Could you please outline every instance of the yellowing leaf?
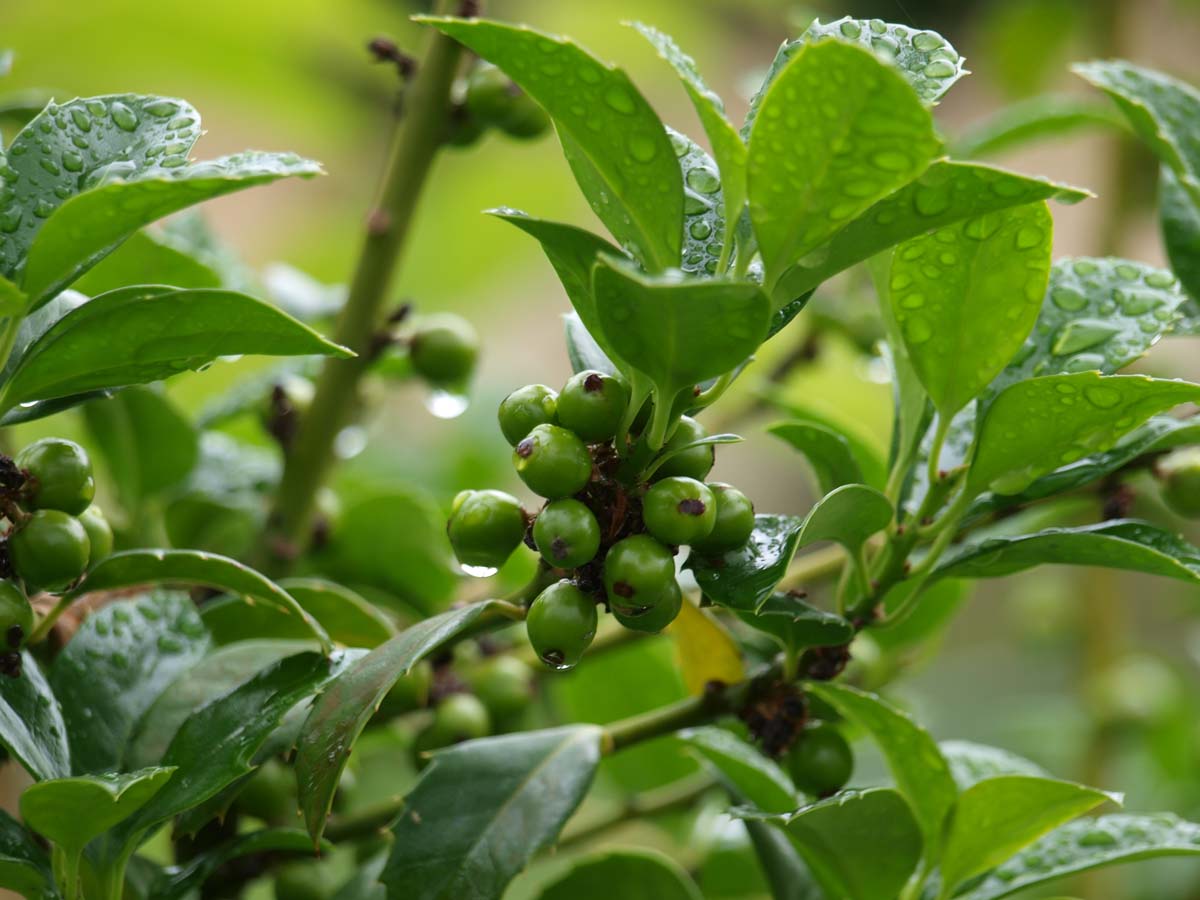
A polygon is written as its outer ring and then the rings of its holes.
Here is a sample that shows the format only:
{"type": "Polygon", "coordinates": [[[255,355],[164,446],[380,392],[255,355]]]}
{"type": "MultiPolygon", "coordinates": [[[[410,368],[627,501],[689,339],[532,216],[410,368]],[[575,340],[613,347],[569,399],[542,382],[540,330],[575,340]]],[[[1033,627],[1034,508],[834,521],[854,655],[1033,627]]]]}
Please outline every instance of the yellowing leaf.
{"type": "Polygon", "coordinates": [[[732,637],[716,619],[690,602],[685,601],[678,616],[666,631],[675,642],[675,649],[683,679],[690,694],[701,694],[710,681],[720,681],[731,685],[745,678],[741,656],[732,637]]]}

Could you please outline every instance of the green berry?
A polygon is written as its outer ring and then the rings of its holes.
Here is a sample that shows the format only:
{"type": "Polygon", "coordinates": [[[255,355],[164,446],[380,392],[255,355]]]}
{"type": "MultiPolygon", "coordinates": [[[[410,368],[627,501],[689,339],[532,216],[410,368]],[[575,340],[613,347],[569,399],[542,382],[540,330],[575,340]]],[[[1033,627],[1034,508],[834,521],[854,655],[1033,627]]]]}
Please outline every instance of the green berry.
{"type": "Polygon", "coordinates": [[[508,720],[525,710],[533,697],[533,673],[528,665],[511,655],[497,655],[488,658],[469,671],[467,678],[472,690],[487,709],[493,720],[508,720]]]}
{"type": "Polygon", "coordinates": [[[544,133],[549,126],[549,120],[545,112],[499,69],[487,63],[480,63],[471,73],[468,79],[466,95],[466,105],[469,112],[480,121],[497,128],[514,137],[523,138],[532,138],[544,133]]]}
{"type": "Polygon", "coordinates": [[[38,510],[9,539],[9,551],[14,571],[23,580],[30,591],[41,590],[58,591],[75,581],[87,568],[90,550],[87,532],[77,518],[59,510],[38,510]]]}
{"type": "Polygon", "coordinates": [[[34,627],[34,614],[31,604],[19,586],[10,581],[0,581],[0,650],[17,650],[34,627]]]}
{"type": "Polygon", "coordinates": [[[459,386],[472,374],[478,353],[479,341],[474,328],[462,317],[451,314],[440,314],[424,318],[419,324],[410,341],[410,353],[414,371],[431,384],[442,386],[459,386]]]}
{"type": "Polygon", "coordinates": [[[43,438],[25,447],[15,458],[16,465],[26,473],[28,479],[25,490],[30,508],[57,510],[74,515],[82,512],[91,502],[96,491],[91,464],[87,454],[81,446],[72,441],[56,438],[43,438]]]}
{"type": "Polygon", "coordinates": [[[652,537],[644,534],[626,538],[613,545],[604,559],[604,584],[610,608],[613,612],[632,619],[647,614],[662,601],[670,598],[670,587],[675,581],[676,574],[673,554],[667,547],[652,537]]]}
{"type": "Polygon", "coordinates": [[[716,504],[713,494],[706,485],[694,479],[676,476],[664,479],[653,484],[643,499],[643,519],[650,534],[664,543],[676,545],[691,544],[706,538],[712,532],[716,519],[716,504]]]}
{"type": "Polygon", "coordinates": [[[563,569],[575,569],[591,561],[598,552],[601,538],[600,528],[595,516],[587,506],[576,500],[567,498],[552,501],[539,514],[533,525],[534,542],[545,561],[552,566],[563,569]]]}
{"type": "Polygon", "coordinates": [[[98,506],[92,505],[77,517],[88,535],[89,543],[89,567],[112,553],[114,542],[113,531],[102,511],[98,506]]]}
{"type": "Polygon", "coordinates": [[[630,400],[630,390],[622,379],[593,370],[588,370],[576,374],[569,379],[558,397],[557,413],[559,423],[590,443],[609,441],[614,437],[630,400]]]}
{"type": "Polygon", "coordinates": [[[594,637],[598,621],[595,601],[578,588],[573,582],[564,579],[544,589],[530,606],[526,620],[527,633],[531,645],[541,660],[553,668],[561,670],[571,668],[577,664],[594,637]]]}
{"type": "Polygon", "coordinates": [[[275,900],[330,900],[338,890],[334,881],[335,876],[328,864],[307,861],[287,864],[279,868],[275,876],[274,889],[275,900]]]}
{"type": "Polygon", "coordinates": [[[459,493],[454,499],[447,530],[450,541],[458,560],[464,565],[492,568],[500,568],[524,538],[526,527],[525,515],[518,500],[509,494],[494,490],[467,490],[459,493]]]}
{"type": "Polygon", "coordinates": [[[549,499],[567,497],[581,491],[591,481],[592,461],[586,445],[576,434],[558,426],[542,424],[536,427],[514,447],[513,462],[519,476],[532,491],[549,499]]]}
{"type": "Polygon", "coordinates": [[[1200,447],[1188,447],[1171,453],[1158,463],[1157,472],[1162,481],[1162,491],[1165,502],[1175,513],[1188,518],[1200,518],[1200,447]]]}
{"type": "Polygon", "coordinates": [[[498,412],[498,417],[501,430],[509,444],[514,446],[526,437],[536,426],[544,424],[556,424],[557,393],[548,387],[540,384],[533,384],[522,387],[511,393],[501,402],[498,412]]]}
{"type": "Polygon", "coordinates": [[[489,714],[482,702],[472,694],[462,693],[454,693],[442,700],[435,709],[432,726],[433,736],[441,746],[483,737],[491,732],[491,724],[489,714]]]}
{"type": "Polygon", "coordinates": [[[444,141],[446,145],[458,148],[464,148],[472,146],[481,139],[486,129],[484,124],[469,112],[465,106],[457,106],[451,111],[445,132],[444,141]]]}
{"type": "Polygon", "coordinates": [[[740,490],[724,483],[709,483],[708,487],[714,496],[716,507],[716,518],[712,530],[707,537],[693,544],[693,548],[703,553],[722,553],[745,546],[753,531],[755,523],[755,515],[752,503],[740,490]]]}
{"type": "Polygon", "coordinates": [[[829,723],[818,721],[809,721],[786,756],[786,765],[796,786],[805,793],[818,797],[825,797],[838,791],[848,782],[853,771],[854,759],[850,746],[837,728],[829,723]]]}
{"type": "Polygon", "coordinates": [[[683,601],[682,592],[677,583],[673,580],[667,586],[653,606],[647,611],[639,615],[626,615],[613,606],[613,615],[622,625],[632,630],[649,633],[658,633],[672,623],[680,612],[683,601]]]}
{"type": "MultiPolygon", "coordinates": [[[[704,445],[685,450],[672,456],[659,466],[654,475],[655,480],[677,476],[693,478],[702,482],[711,470],[715,462],[715,453],[713,445],[704,445]]],[[[684,416],[680,420],[675,430],[665,444],[662,452],[668,452],[707,436],[707,432],[702,425],[692,418],[684,416]]]]}
{"type": "Polygon", "coordinates": [[[278,760],[272,758],[261,764],[238,794],[236,804],[239,811],[271,824],[283,825],[289,823],[295,816],[297,809],[297,792],[295,776],[290,769],[278,760]]]}

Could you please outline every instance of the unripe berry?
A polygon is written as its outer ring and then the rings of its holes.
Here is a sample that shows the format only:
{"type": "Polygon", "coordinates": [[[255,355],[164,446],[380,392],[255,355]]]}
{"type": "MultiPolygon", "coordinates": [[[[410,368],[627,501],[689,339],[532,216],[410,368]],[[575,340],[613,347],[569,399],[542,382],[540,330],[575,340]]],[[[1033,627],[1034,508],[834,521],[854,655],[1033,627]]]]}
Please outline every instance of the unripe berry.
{"type": "Polygon", "coordinates": [[[545,561],[556,568],[573,569],[584,565],[592,560],[598,551],[601,538],[600,528],[595,516],[587,506],[575,499],[565,498],[550,503],[540,512],[533,526],[534,542],[545,561]]]}
{"type": "Polygon", "coordinates": [[[613,545],[604,559],[604,583],[610,609],[622,616],[634,618],[647,614],[665,599],[669,599],[669,586],[675,582],[675,565],[673,555],[669,549],[651,536],[642,534],[626,538],[613,545]]]}
{"type": "Polygon", "coordinates": [[[454,693],[442,700],[435,709],[433,725],[434,736],[441,746],[486,736],[491,730],[490,717],[482,702],[472,694],[462,693],[454,693]]]}
{"type": "Polygon", "coordinates": [[[533,697],[533,673],[528,665],[512,655],[496,655],[486,659],[469,671],[467,678],[472,690],[487,709],[493,720],[507,720],[525,710],[533,697]]]}
{"type": "Polygon", "coordinates": [[[741,548],[748,542],[755,526],[755,515],[752,503],[740,490],[724,483],[707,484],[716,502],[716,517],[712,530],[706,537],[693,543],[693,548],[701,553],[718,554],[741,548]]]}
{"type": "Polygon", "coordinates": [[[487,63],[480,63],[472,71],[468,79],[466,105],[469,112],[480,121],[500,129],[511,136],[519,138],[532,138],[544,133],[550,124],[546,113],[499,69],[487,63]]]}
{"type": "Polygon", "coordinates": [[[75,515],[87,508],[96,493],[91,463],[85,450],[73,441],[56,438],[43,438],[25,447],[15,458],[15,464],[28,475],[25,492],[30,508],[56,510],[75,515]]]}
{"type": "Polygon", "coordinates": [[[648,491],[643,500],[643,519],[649,533],[662,542],[675,545],[692,544],[705,538],[712,532],[716,519],[716,504],[712,492],[703,483],[691,478],[675,476],[656,482],[648,491]]]}
{"type": "MultiPolygon", "coordinates": [[[[713,445],[703,445],[682,451],[666,460],[654,473],[655,480],[676,476],[689,477],[703,482],[715,463],[715,453],[713,445]]],[[[680,420],[675,430],[665,444],[662,452],[668,452],[707,436],[707,432],[701,424],[694,419],[684,416],[680,420]]]]}
{"type": "Polygon", "coordinates": [[[1172,452],[1158,463],[1157,472],[1162,481],[1162,489],[1163,497],[1168,506],[1179,515],[1190,518],[1200,518],[1200,447],[1189,447],[1172,452]]]}
{"type": "Polygon", "coordinates": [[[665,588],[657,600],[648,610],[638,615],[625,615],[617,608],[613,606],[613,615],[622,625],[629,629],[647,633],[658,633],[672,623],[680,612],[683,601],[682,591],[673,579],[665,588]]]}
{"type": "Polygon", "coordinates": [[[511,393],[501,402],[498,412],[498,419],[501,430],[509,444],[514,446],[526,437],[536,426],[544,424],[556,424],[557,393],[548,387],[539,383],[519,388],[511,393]]]}
{"type": "Polygon", "coordinates": [[[544,589],[530,606],[526,620],[527,633],[531,645],[541,660],[553,668],[562,670],[571,668],[577,664],[594,637],[598,621],[595,601],[579,589],[573,582],[564,579],[544,589]]]}
{"type": "Polygon", "coordinates": [[[462,317],[451,314],[437,314],[422,319],[410,341],[410,354],[414,371],[433,385],[455,387],[461,385],[472,374],[478,353],[479,341],[474,328],[462,317]]]}
{"type": "Polygon", "coordinates": [[[558,397],[557,414],[559,423],[590,443],[608,441],[613,438],[629,404],[630,390],[623,380],[594,370],[587,370],[571,376],[558,397]]]}
{"type": "Polygon", "coordinates": [[[549,499],[567,497],[581,491],[591,481],[592,461],[586,446],[578,436],[564,428],[552,425],[539,425],[517,444],[513,453],[513,462],[519,476],[532,491],[549,499]]]}
{"type": "Polygon", "coordinates": [[[493,490],[462,491],[455,497],[447,527],[447,532],[456,556],[463,565],[499,569],[523,540],[526,528],[525,515],[518,500],[507,493],[493,490]]]}
{"type": "Polygon", "coordinates": [[[87,532],[77,518],[59,510],[48,509],[35,512],[9,539],[9,550],[13,569],[31,592],[38,590],[57,591],[67,587],[87,569],[90,550],[87,532]]]}
{"type": "Polygon", "coordinates": [[[19,586],[10,581],[4,580],[0,582],[0,652],[18,650],[34,627],[34,614],[31,604],[19,586]]]}
{"type": "Polygon", "coordinates": [[[77,517],[88,535],[89,543],[89,567],[110,555],[113,549],[114,541],[113,531],[102,511],[98,506],[92,505],[77,517]]]}
{"type": "Polygon", "coordinates": [[[786,757],[786,766],[796,786],[805,793],[818,797],[825,797],[838,791],[848,782],[853,771],[854,757],[848,743],[835,726],[821,721],[808,721],[786,757]]]}

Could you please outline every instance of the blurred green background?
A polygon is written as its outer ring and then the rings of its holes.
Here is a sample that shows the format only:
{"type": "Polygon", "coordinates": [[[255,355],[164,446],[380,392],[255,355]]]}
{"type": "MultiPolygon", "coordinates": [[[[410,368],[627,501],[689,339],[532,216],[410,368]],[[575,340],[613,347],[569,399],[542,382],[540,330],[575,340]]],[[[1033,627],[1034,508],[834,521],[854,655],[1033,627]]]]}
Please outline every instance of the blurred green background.
{"type": "MultiPolygon", "coordinates": [[[[422,38],[406,17],[421,5],[394,0],[207,0],[202,4],[115,0],[0,0],[0,44],[17,53],[6,88],[50,88],[59,99],[116,91],[184,96],[202,112],[208,133],[197,152],[207,158],[242,149],[292,150],[324,162],[327,177],[251,191],[211,203],[205,211],[222,238],[256,268],[281,259],[330,284],[347,277],[391,128],[396,79],[391,68],[369,62],[366,40],[383,34],[416,51],[422,38]]],[[[939,738],[964,738],[997,744],[1035,759],[1056,774],[1127,791],[1130,809],[1200,814],[1200,596],[1177,583],[1099,571],[1045,569],[977,587],[938,653],[917,661],[893,686],[939,738]]],[[[487,14],[574,36],[599,55],[624,66],[668,123],[699,137],[692,110],[668,69],[623,20],[638,18],[676,36],[738,119],[780,40],[799,33],[812,17],[874,16],[943,32],[975,73],[953,90],[936,114],[951,139],[1005,105],[1045,90],[1088,94],[1067,68],[1072,61],[1117,55],[1200,82],[1200,6],[1184,0],[1037,0],[860,2],[851,6],[759,0],[614,0],[562,3],[491,0],[487,14]]],[[[529,380],[558,385],[569,375],[559,317],[567,302],[535,242],[479,212],[504,203],[546,217],[596,226],[552,137],[530,145],[489,136],[480,146],[440,156],[395,291],[424,310],[455,310],[472,319],[484,339],[484,356],[467,413],[450,421],[430,417],[418,386],[389,391],[369,424],[371,445],[348,464],[339,484],[349,493],[396,478],[423,485],[443,506],[459,488],[497,486],[520,492],[492,414],[502,395],[529,380]]],[[[1098,197],[1075,207],[1056,207],[1056,256],[1118,254],[1156,264],[1164,263],[1154,212],[1156,166],[1131,142],[1110,131],[1084,129],[1063,140],[1032,144],[989,161],[1090,188],[1098,197]]],[[[786,397],[886,446],[891,392],[868,355],[834,328],[812,342],[817,356],[784,385],[786,397]]],[[[766,410],[736,422],[747,443],[720,451],[716,477],[739,484],[765,511],[803,513],[814,499],[808,470],[790,449],[761,431],[773,416],[766,410]]],[[[1200,897],[1200,866],[1157,862],[1142,872],[1105,873],[1087,889],[1086,897],[1200,897]]],[[[192,410],[254,367],[243,362],[180,378],[170,393],[192,410]]],[[[1156,350],[1137,367],[1156,374],[1200,379],[1200,353],[1186,339],[1156,350]]],[[[764,359],[743,379],[727,405],[745,411],[773,360],[764,359]]],[[[1132,512],[1186,527],[1166,513],[1147,478],[1132,512]]],[[[822,290],[821,309],[852,302],[857,286],[851,278],[822,290]]],[[[783,356],[805,343],[813,316],[803,316],[772,352],[783,356]]]]}

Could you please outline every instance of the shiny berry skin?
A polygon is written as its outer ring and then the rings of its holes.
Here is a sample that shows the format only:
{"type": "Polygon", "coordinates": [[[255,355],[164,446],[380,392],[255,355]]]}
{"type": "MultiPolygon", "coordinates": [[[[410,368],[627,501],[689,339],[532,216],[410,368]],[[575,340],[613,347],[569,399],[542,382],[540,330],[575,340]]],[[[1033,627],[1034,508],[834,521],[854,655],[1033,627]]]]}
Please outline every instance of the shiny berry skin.
{"type": "Polygon", "coordinates": [[[474,695],[465,693],[454,693],[442,700],[435,709],[432,729],[441,746],[486,736],[491,730],[490,717],[483,703],[474,695]]]}
{"type": "Polygon", "coordinates": [[[511,393],[501,402],[498,412],[499,424],[502,432],[509,444],[514,446],[526,437],[538,425],[556,423],[557,393],[547,386],[538,383],[521,387],[511,393]]]}
{"type": "Polygon", "coordinates": [[[114,542],[113,531],[102,511],[98,506],[92,505],[77,517],[88,535],[89,543],[89,567],[110,555],[113,549],[114,542]]]}
{"type": "Polygon", "coordinates": [[[557,409],[558,422],[589,443],[609,441],[614,437],[630,400],[629,388],[622,379],[593,370],[586,370],[571,377],[559,394],[557,409]]]}
{"type": "Polygon", "coordinates": [[[676,578],[674,557],[670,549],[651,536],[642,534],[629,537],[617,542],[608,552],[604,561],[604,584],[610,608],[613,612],[631,618],[647,614],[662,600],[669,596],[669,587],[676,578]]]}
{"type": "Polygon", "coordinates": [[[544,589],[530,606],[526,620],[527,633],[531,645],[538,657],[550,667],[560,670],[569,669],[576,665],[594,638],[598,620],[595,601],[578,588],[573,582],[564,579],[544,589]]]}
{"type": "Polygon", "coordinates": [[[755,517],[753,504],[741,491],[727,484],[714,482],[708,484],[716,503],[716,518],[712,530],[707,537],[693,543],[693,548],[702,553],[718,554],[741,548],[746,545],[754,529],[755,517]]]}
{"type": "Polygon", "coordinates": [[[486,658],[468,671],[467,680],[473,692],[486,707],[493,720],[507,720],[524,711],[533,698],[533,672],[527,664],[513,656],[501,654],[486,658]]]}
{"type": "Polygon", "coordinates": [[[716,503],[712,493],[706,485],[692,478],[674,476],[655,482],[643,498],[643,519],[650,534],[664,543],[675,545],[692,544],[705,538],[712,532],[716,519],[716,503]]]}
{"type": "Polygon", "coordinates": [[[1200,448],[1191,447],[1172,452],[1157,464],[1157,473],[1162,481],[1162,493],[1164,501],[1176,514],[1189,518],[1200,518],[1200,448]]]}
{"type": "Polygon", "coordinates": [[[504,492],[494,490],[462,491],[455,497],[447,527],[447,532],[456,556],[463,565],[493,568],[501,567],[524,538],[526,523],[524,511],[516,498],[504,492]]]}
{"type": "Polygon", "coordinates": [[[0,581],[0,653],[18,649],[34,627],[34,614],[31,604],[19,586],[10,581],[0,581]]]}
{"type": "Polygon", "coordinates": [[[497,128],[514,137],[521,138],[534,138],[545,132],[549,126],[549,119],[546,113],[499,69],[487,63],[480,63],[472,71],[468,79],[465,103],[469,113],[480,121],[497,128]]]}
{"type": "Polygon", "coordinates": [[[534,492],[549,499],[568,497],[582,490],[590,480],[592,472],[592,459],[584,442],[572,432],[556,425],[539,425],[517,444],[513,453],[513,463],[520,478],[534,492]]]}
{"type": "Polygon", "coordinates": [[[634,616],[624,615],[617,607],[613,607],[613,616],[626,628],[647,633],[659,633],[673,622],[680,612],[683,601],[682,592],[677,583],[672,580],[666,587],[656,602],[644,613],[634,616]]]}
{"type": "Polygon", "coordinates": [[[90,505],[95,493],[95,486],[91,464],[88,455],[81,446],[72,441],[56,438],[43,438],[25,447],[15,458],[14,463],[29,476],[24,490],[30,509],[58,510],[73,515],[79,514],[90,505]]]}
{"type": "Polygon", "coordinates": [[[837,728],[831,724],[820,721],[808,721],[786,756],[786,766],[796,786],[805,793],[818,797],[825,797],[838,791],[849,781],[854,767],[854,758],[850,746],[837,728]]]}
{"type": "MultiPolygon", "coordinates": [[[[715,451],[713,445],[703,445],[680,452],[668,459],[655,471],[654,480],[675,476],[688,477],[703,481],[711,470],[715,462],[715,451]]],[[[683,416],[675,430],[665,444],[662,452],[667,452],[707,436],[707,430],[691,417],[683,416]]]]}
{"type": "Polygon", "coordinates": [[[535,544],[544,560],[553,567],[564,569],[573,569],[584,565],[592,560],[598,551],[601,538],[600,528],[595,516],[587,506],[575,499],[566,498],[550,502],[539,514],[532,528],[535,544]]]}
{"type": "Polygon", "coordinates": [[[59,510],[38,510],[9,539],[9,551],[14,571],[25,583],[29,591],[43,590],[52,591],[61,590],[77,579],[87,568],[90,549],[87,532],[77,518],[59,510]]]}
{"type": "Polygon", "coordinates": [[[414,371],[431,384],[442,386],[458,386],[467,380],[473,371],[478,354],[479,340],[474,328],[462,317],[451,314],[440,314],[426,317],[419,323],[410,341],[410,356],[414,371]]]}

